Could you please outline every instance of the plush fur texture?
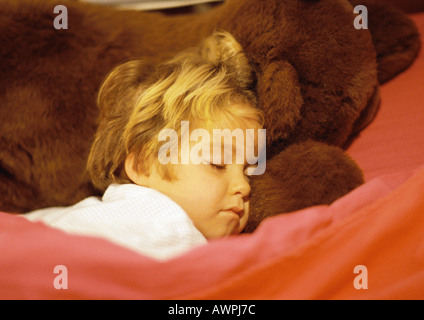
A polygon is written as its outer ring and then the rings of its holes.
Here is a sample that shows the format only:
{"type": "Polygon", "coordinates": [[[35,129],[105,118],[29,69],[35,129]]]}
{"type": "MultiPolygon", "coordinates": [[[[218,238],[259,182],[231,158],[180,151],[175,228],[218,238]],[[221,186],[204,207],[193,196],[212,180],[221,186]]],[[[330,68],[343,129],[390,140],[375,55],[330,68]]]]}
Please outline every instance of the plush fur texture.
{"type": "MultiPolygon", "coordinates": [[[[382,0],[367,0],[365,3],[367,8],[371,14],[369,20],[369,26],[376,51],[377,57],[377,66],[379,83],[382,84],[390,80],[395,76],[409,67],[416,57],[420,49],[421,43],[420,43],[418,30],[412,20],[392,6],[382,4],[382,0]]],[[[362,0],[350,0],[353,6],[364,4],[362,0]]]]}
{"type": "MultiPolygon", "coordinates": [[[[369,3],[370,30],[356,30],[353,26],[353,6],[347,0],[230,0],[206,13],[195,15],[168,16],[157,13],[118,11],[108,8],[74,2],[61,1],[68,9],[69,30],[56,30],[53,26],[55,1],[41,0],[0,0],[0,210],[11,212],[24,212],[42,207],[70,205],[90,195],[97,194],[85,173],[85,163],[96,127],[99,113],[95,104],[96,94],[102,80],[114,66],[132,58],[141,58],[151,65],[197,43],[217,29],[229,31],[241,43],[256,71],[259,106],[266,116],[267,142],[267,173],[252,179],[252,216],[247,230],[251,231],[266,217],[316,204],[329,204],[362,183],[361,171],[340,148],[347,144],[351,138],[372,120],[379,103],[379,81],[386,81],[411,64],[419,49],[419,38],[411,21],[398,11],[369,3]],[[394,22],[401,30],[390,27],[394,22]]],[[[360,3],[367,5],[369,0],[360,3]]]]}
{"type": "Polygon", "coordinates": [[[296,211],[309,206],[326,204],[330,204],[362,183],[362,175],[355,162],[346,155],[340,148],[309,140],[302,143],[290,145],[285,151],[280,153],[267,162],[267,171],[258,179],[252,179],[252,186],[250,218],[249,224],[245,227],[245,232],[252,232],[262,220],[278,213],[296,211]]]}

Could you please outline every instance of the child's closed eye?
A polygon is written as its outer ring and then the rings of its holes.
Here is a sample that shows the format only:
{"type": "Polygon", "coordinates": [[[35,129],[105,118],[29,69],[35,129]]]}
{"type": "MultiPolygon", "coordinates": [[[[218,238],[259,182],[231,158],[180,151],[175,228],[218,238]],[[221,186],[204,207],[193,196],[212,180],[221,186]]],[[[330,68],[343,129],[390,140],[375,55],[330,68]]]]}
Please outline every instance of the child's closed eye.
{"type": "Polygon", "coordinates": [[[225,170],[226,168],[226,166],[224,165],[219,165],[211,163],[210,165],[215,169],[218,170],[225,170]]]}
{"type": "Polygon", "coordinates": [[[221,171],[221,170],[225,170],[226,169],[226,165],[224,164],[217,164],[211,163],[211,162],[207,160],[203,160],[202,163],[208,165],[210,165],[213,169],[221,171]]]}

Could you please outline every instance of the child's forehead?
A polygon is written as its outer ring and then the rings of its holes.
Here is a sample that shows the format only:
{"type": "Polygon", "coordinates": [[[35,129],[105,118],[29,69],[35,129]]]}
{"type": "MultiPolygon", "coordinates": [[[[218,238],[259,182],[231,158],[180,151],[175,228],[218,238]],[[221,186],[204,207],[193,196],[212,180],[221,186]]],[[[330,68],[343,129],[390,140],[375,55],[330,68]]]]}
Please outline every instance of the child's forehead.
{"type": "Polygon", "coordinates": [[[193,114],[190,124],[190,127],[204,128],[209,130],[218,129],[224,130],[225,129],[229,129],[232,131],[236,129],[260,129],[262,120],[257,108],[257,107],[247,103],[233,103],[229,101],[221,105],[209,106],[209,112],[201,118],[197,117],[193,114]]]}
{"type": "Polygon", "coordinates": [[[237,144],[244,143],[242,144],[251,143],[258,144],[258,132],[261,131],[257,128],[235,128],[213,129],[209,130],[201,128],[197,128],[190,131],[188,135],[190,141],[195,143],[199,142],[214,145],[225,146],[234,148],[237,144]]]}

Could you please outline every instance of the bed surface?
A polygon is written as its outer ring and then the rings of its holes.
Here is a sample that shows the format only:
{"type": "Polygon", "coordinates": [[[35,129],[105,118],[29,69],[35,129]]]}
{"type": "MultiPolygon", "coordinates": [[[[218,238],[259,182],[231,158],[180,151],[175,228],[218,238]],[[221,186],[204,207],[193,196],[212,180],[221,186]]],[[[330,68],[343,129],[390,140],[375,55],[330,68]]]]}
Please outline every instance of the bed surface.
{"type": "MultiPolygon", "coordinates": [[[[424,163],[424,53],[422,48],[418,57],[410,68],[380,87],[382,100],[380,108],[374,120],[360,135],[349,148],[348,152],[363,170],[367,181],[375,177],[382,175],[416,168],[424,163]]],[[[410,15],[420,31],[422,44],[424,42],[424,12],[410,15]]]]}

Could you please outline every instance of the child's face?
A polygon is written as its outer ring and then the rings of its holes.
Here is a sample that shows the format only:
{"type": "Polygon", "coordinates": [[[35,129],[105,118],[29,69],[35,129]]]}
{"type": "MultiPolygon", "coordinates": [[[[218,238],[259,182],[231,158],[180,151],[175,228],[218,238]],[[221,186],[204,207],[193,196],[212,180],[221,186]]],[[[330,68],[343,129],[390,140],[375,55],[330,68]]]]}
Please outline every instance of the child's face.
{"type": "MultiPolygon", "coordinates": [[[[248,162],[240,163],[234,161],[230,164],[224,164],[223,158],[221,164],[213,164],[212,155],[199,164],[190,163],[167,164],[173,172],[173,181],[164,180],[153,166],[148,177],[132,170],[131,160],[126,166],[127,173],[131,180],[137,184],[152,188],[168,196],[183,208],[193,222],[196,228],[208,239],[240,233],[246,225],[249,213],[249,201],[250,191],[249,178],[245,175],[248,162]]],[[[233,148],[233,159],[237,149],[233,148]]]]}

